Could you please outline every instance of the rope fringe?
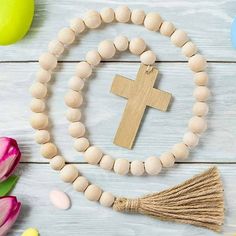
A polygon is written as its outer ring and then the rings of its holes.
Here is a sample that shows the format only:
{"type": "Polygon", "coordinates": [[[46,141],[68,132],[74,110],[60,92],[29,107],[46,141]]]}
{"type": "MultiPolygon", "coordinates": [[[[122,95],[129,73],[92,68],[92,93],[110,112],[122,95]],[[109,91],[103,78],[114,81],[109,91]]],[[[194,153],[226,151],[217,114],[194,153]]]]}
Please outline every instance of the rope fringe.
{"type": "Polygon", "coordinates": [[[161,192],[148,195],[137,199],[117,198],[114,203],[113,209],[120,212],[138,213],[157,218],[161,220],[170,221],[181,223],[190,224],[210,229],[214,231],[220,232],[224,221],[224,204],[223,187],[217,167],[213,167],[208,170],[174,187],[161,192]]]}

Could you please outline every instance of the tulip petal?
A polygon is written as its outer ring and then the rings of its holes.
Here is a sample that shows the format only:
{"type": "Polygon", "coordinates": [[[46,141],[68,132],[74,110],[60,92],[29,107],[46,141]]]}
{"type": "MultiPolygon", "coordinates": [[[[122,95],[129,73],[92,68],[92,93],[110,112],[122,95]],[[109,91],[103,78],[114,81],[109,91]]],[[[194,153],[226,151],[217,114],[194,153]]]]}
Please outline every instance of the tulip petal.
{"type": "Polygon", "coordinates": [[[0,138],[0,182],[1,182],[7,179],[15,169],[18,164],[20,160],[21,154],[16,141],[13,139],[5,137],[1,137],[3,138],[0,138]]]}
{"type": "MultiPolygon", "coordinates": [[[[21,206],[21,203],[16,201],[18,200],[14,197],[5,197],[8,198],[12,198],[12,200],[11,202],[13,203],[12,208],[8,215],[8,216],[3,225],[0,226],[0,235],[3,236],[7,234],[7,233],[15,222],[19,214],[21,206]]],[[[0,203],[1,201],[5,198],[0,198],[0,203]]]]}
{"type": "Polygon", "coordinates": [[[13,175],[11,176],[6,180],[1,183],[0,184],[0,197],[2,197],[9,193],[15,185],[17,181],[20,178],[17,176],[13,175]]]}
{"type": "Polygon", "coordinates": [[[15,197],[13,197],[9,196],[11,197],[6,197],[0,198],[0,213],[1,211],[0,218],[0,228],[3,225],[8,218],[11,212],[12,208],[14,208],[14,206],[17,201],[15,197]]]}
{"type": "Polygon", "coordinates": [[[11,141],[11,139],[6,137],[1,137],[0,140],[0,161],[1,159],[7,151],[10,145],[11,141]]]}
{"type": "Polygon", "coordinates": [[[7,159],[0,161],[0,180],[1,180],[0,182],[6,179],[9,172],[11,173],[10,171],[15,164],[14,164],[17,158],[16,156],[10,156],[12,157],[8,157],[7,159]]]}

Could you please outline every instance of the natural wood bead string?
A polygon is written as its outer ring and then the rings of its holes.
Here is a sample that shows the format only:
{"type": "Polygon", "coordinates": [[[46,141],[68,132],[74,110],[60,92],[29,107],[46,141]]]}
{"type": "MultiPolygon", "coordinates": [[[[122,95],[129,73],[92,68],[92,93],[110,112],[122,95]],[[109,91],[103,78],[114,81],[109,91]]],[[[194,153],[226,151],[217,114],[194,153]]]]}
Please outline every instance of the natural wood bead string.
{"type": "MultiPolygon", "coordinates": [[[[50,42],[48,48],[49,52],[44,53],[40,56],[39,61],[40,68],[36,76],[36,82],[31,86],[30,91],[33,98],[30,107],[33,113],[30,119],[31,126],[37,130],[35,136],[35,141],[42,145],[41,151],[43,156],[50,159],[50,164],[53,169],[60,171],[60,176],[63,181],[72,183],[75,190],[79,192],[84,192],[87,199],[94,201],[100,201],[101,205],[111,207],[115,201],[115,197],[111,194],[103,191],[97,186],[89,183],[87,179],[80,175],[76,167],[71,164],[65,164],[65,160],[62,156],[58,155],[58,150],[55,144],[51,143],[51,136],[47,129],[48,125],[48,117],[45,113],[45,103],[44,99],[47,94],[47,83],[50,81],[52,72],[57,65],[57,59],[63,52],[65,47],[71,44],[75,39],[76,35],[82,33],[86,28],[93,29],[98,27],[103,23],[109,23],[115,20],[122,23],[132,22],[139,25],[143,24],[148,30],[155,31],[159,31],[163,35],[170,37],[172,42],[177,46],[182,48],[182,52],[188,59],[190,69],[195,72],[194,81],[197,86],[202,86],[194,91],[194,95],[197,101],[194,105],[193,110],[194,117],[189,120],[189,131],[184,135],[183,142],[174,146],[172,150],[161,155],[160,158],[153,156],[148,158],[144,164],[140,161],[133,161],[130,166],[128,160],[122,159],[115,160],[108,155],[104,155],[97,147],[91,147],[88,139],[84,137],[80,137],[75,140],[75,148],[79,151],[91,153],[87,158],[92,163],[98,163],[103,169],[110,170],[114,167],[116,171],[122,174],[128,173],[129,169],[133,175],[142,175],[145,171],[149,174],[155,175],[159,173],[163,167],[170,167],[174,165],[175,159],[185,159],[189,153],[189,149],[197,145],[199,136],[207,127],[204,117],[208,112],[208,107],[205,102],[209,95],[209,90],[206,88],[208,80],[208,76],[204,71],[206,67],[206,61],[203,56],[197,53],[197,48],[189,39],[186,33],[180,30],[176,30],[174,24],[163,20],[158,13],[146,13],[141,10],[133,10],[132,13],[128,7],[122,6],[114,10],[110,8],[103,9],[100,13],[93,10],[86,13],[83,19],[79,18],[73,19],[70,23],[70,27],[59,31],[57,39],[50,42]]],[[[107,41],[100,46],[98,52],[94,51],[90,52],[86,55],[87,62],[79,62],[76,69],[76,80],[74,77],[69,83],[70,91],[66,94],[65,99],[66,104],[71,107],[67,112],[66,117],[71,122],[79,122],[81,116],[81,112],[77,108],[82,104],[83,100],[80,90],[84,87],[84,80],[91,75],[93,67],[99,64],[101,58],[110,58],[114,55],[116,50],[123,51],[128,48],[127,38],[123,36],[118,38],[113,42],[107,41]]],[[[130,49],[134,54],[139,55],[145,50],[146,46],[140,39],[134,39],[131,44],[130,49]]],[[[76,136],[81,136],[84,132],[83,126],[76,124],[76,133],[72,125],[72,133],[76,136]]],[[[142,61],[147,63],[154,62],[154,56],[147,56],[145,53],[142,57],[142,61]]]]}
{"type": "MultiPolygon", "coordinates": [[[[145,174],[156,175],[161,171],[162,167],[173,167],[175,160],[185,160],[189,155],[189,149],[194,147],[198,144],[199,140],[198,134],[201,134],[206,128],[205,120],[201,118],[199,119],[193,117],[189,122],[189,130],[191,131],[186,133],[183,138],[183,143],[175,144],[171,151],[164,154],[160,158],[156,157],[149,158],[144,162],[135,160],[130,163],[125,159],[120,159],[114,160],[109,156],[103,154],[99,148],[93,146],[89,148],[89,141],[85,138],[81,140],[81,138],[85,132],[85,127],[80,122],[72,121],[71,117],[69,117],[68,121],[72,122],[69,127],[69,133],[74,138],[80,138],[75,140],[74,146],[77,151],[84,152],[85,159],[89,164],[98,165],[100,162],[100,167],[101,167],[107,170],[114,170],[114,172],[121,175],[130,174],[138,176],[145,174]]],[[[144,40],[140,38],[135,38],[130,41],[124,36],[117,36],[113,42],[109,40],[105,40],[101,42],[98,47],[98,52],[94,50],[93,56],[89,58],[91,61],[95,61],[97,57],[97,54],[104,59],[115,55],[116,51],[112,50],[124,51],[129,47],[130,52],[136,55],[140,55],[141,62],[147,65],[155,64],[156,56],[151,50],[145,51],[146,45],[144,40]],[[100,45],[103,45],[102,50],[100,45]]],[[[208,107],[205,102],[208,98],[210,93],[208,88],[205,86],[197,86],[193,94],[197,101],[194,105],[193,110],[193,114],[197,117],[205,116],[208,111],[208,107]]],[[[81,94],[82,89],[77,89],[77,86],[72,86],[69,82],[69,88],[74,90],[81,94]]],[[[182,31],[178,30],[177,36],[185,35],[182,31]]],[[[190,42],[189,49],[197,48],[190,42]]],[[[77,77],[72,77],[72,80],[76,80],[81,81],[81,78],[77,77]]],[[[69,108],[73,106],[68,105],[67,98],[64,99],[69,108]]],[[[186,54],[190,55],[191,53],[187,50],[186,54]]],[[[86,62],[93,66],[88,60],[86,62]]],[[[203,79],[206,75],[202,73],[203,79]]]]}

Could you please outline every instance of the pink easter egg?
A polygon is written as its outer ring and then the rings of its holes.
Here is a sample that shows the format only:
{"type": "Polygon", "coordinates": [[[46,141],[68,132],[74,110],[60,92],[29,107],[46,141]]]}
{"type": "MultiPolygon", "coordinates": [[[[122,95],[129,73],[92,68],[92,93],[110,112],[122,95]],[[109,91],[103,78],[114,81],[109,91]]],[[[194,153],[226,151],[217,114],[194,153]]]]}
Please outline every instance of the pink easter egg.
{"type": "Polygon", "coordinates": [[[68,195],[62,191],[58,190],[52,190],[49,194],[49,198],[51,202],[55,207],[59,209],[66,210],[70,208],[71,204],[71,203],[70,199],[68,195]]]}

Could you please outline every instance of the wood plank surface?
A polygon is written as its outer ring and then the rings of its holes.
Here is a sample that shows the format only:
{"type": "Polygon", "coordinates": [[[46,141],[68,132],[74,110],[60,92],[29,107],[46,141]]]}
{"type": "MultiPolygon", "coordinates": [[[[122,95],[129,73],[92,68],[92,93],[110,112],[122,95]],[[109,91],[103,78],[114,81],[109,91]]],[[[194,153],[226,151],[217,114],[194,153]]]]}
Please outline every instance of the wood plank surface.
{"type": "Polygon", "coordinates": [[[210,110],[208,117],[208,130],[201,138],[199,146],[191,153],[190,158],[183,163],[177,163],[174,168],[162,172],[160,176],[150,177],[121,176],[84,163],[82,155],[73,150],[73,141],[68,134],[68,123],[65,118],[66,107],[63,100],[67,87],[67,82],[75,71],[76,62],[84,59],[88,50],[95,49],[100,41],[106,39],[113,39],[120,34],[126,35],[130,39],[134,37],[142,37],[156,54],[158,59],[157,67],[159,71],[158,82],[154,87],[172,93],[173,99],[169,110],[165,113],[149,108],[137,137],[133,151],[112,145],[113,139],[127,100],[109,93],[114,75],[121,74],[128,78],[135,78],[139,65],[139,58],[127,52],[116,55],[114,59],[99,66],[85,88],[82,120],[87,128],[87,134],[93,143],[115,158],[125,157],[131,161],[137,159],[142,160],[151,155],[159,155],[181,140],[186,129],[188,120],[192,116],[191,109],[194,101],[192,94],[194,88],[192,74],[188,68],[185,57],[181,56],[181,50],[170,43],[169,39],[157,33],[148,31],[142,26],[116,23],[82,34],[59,60],[65,62],[59,64],[49,89],[50,95],[48,105],[54,139],[68,162],[80,163],[79,170],[93,182],[112,193],[131,197],[138,196],[154,191],[159,191],[179,183],[195,174],[207,169],[211,164],[216,163],[221,172],[225,190],[225,199],[226,217],[224,229],[220,235],[234,236],[236,232],[236,190],[235,186],[236,172],[236,98],[235,94],[236,82],[236,51],[232,49],[230,38],[230,26],[236,12],[236,0],[164,0],[109,1],[93,0],[35,0],[36,8],[33,24],[28,35],[21,41],[13,45],[0,48],[0,135],[16,138],[22,151],[22,162],[17,171],[21,177],[12,194],[17,196],[23,204],[22,213],[8,236],[18,236],[28,227],[38,227],[41,236],[94,236],[144,236],[164,236],[168,235],[183,236],[214,236],[219,235],[211,231],[191,226],[157,221],[148,217],[118,213],[88,201],[81,194],[74,191],[71,186],[61,182],[57,172],[51,170],[45,160],[39,155],[39,146],[33,141],[33,131],[28,122],[30,114],[29,108],[30,96],[28,92],[29,86],[34,80],[39,55],[46,50],[48,42],[56,37],[58,30],[68,25],[71,18],[84,15],[87,10],[92,9],[100,10],[105,7],[116,7],[127,3],[131,9],[140,8],[147,12],[152,11],[159,12],[164,19],[172,22],[179,28],[185,30],[209,62],[208,69],[212,94],[209,104],[210,110]],[[60,188],[69,194],[72,200],[72,208],[67,211],[60,211],[51,206],[47,196],[52,188],[60,188]]]}
{"type": "MultiPolygon", "coordinates": [[[[140,236],[147,235],[152,236],[156,235],[195,236],[216,236],[220,234],[208,230],[192,226],[159,221],[145,216],[124,214],[115,212],[96,203],[86,200],[82,194],[74,191],[70,185],[61,182],[57,172],[51,170],[49,166],[45,164],[22,164],[18,171],[22,175],[13,193],[18,196],[19,200],[23,202],[23,211],[15,225],[9,236],[13,236],[20,235],[25,228],[32,227],[38,228],[41,236],[63,236],[67,235],[74,236],[91,236],[95,235],[100,236],[140,236]],[[49,192],[54,188],[58,188],[67,192],[71,198],[72,202],[72,208],[67,211],[62,211],[54,208],[50,203],[48,199],[49,192]]],[[[106,172],[98,168],[87,165],[80,165],[79,170],[93,182],[99,185],[105,190],[120,196],[135,197],[152,192],[159,191],[165,189],[181,182],[207,169],[209,165],[201,165],[181,164],[167,173],[163,172],[158,176],[153,177],[149,176],[144,177],[124,176],[119,176],[113,173],[106,172]]],[[[236,206],[235,202],[236,196],[236,192],[234,180],[236,179],[235,165],[218,165],[222,176],[225,189],[225,205],[226,209],[225,213],[226,217],[223,233],[220,235],[232,236],[236,231],[236,206]]]]}
{"type": "MultiPolygon", "coordinates": [[[[34,20],[30,32],[24,40],[14,45],[0,48],[0,61],[19,61],[38,60],[39,54],[48,49],[46,48],[49,41],[56,37],[58,31],[63,27],[67,26],[72,18],[78,16],[83,17],[87,10],[92,9],[100,10],[105,7],[111,7],[115,8],[120,5],[128,4],[131,9],[141,8],[147,12],[154,11],[159,12],[163,18],[174,23],[176,27],[185,30],[196,44],[209,61],[236,61],[236,54],[231,45],[230,38],[230,25],[235,15],[236,9],[235,0],[202,0],[198,1],[192,0],[185,1],[181,0],[169,0],[161,1],[151,0],[147,1],[143,0],[129,1],[115,0],[117,1],[83,0],[59,0],[55,1],[43,0],[36,0],[36,8],[34,20]]],[[[88,50],[97,48],[98,42],[105,39],[112,39],[119,34],[124,34],[130,37],[140,37],[144,38],[150,48],[156,52],[158,56],[158,60],[165,61],[181,61],[186,60],[181,54],[179,49],[172,45],[167,38],[156,33],[147,31],[144,27],[114,23],[113,25],[107,26],[103,26],[99,29],[88,32],[79,37],[72,49],[61,58],[61,60],[82,60],[88,50]]],[[[136,57],[129,54],[122,54],[121,58],[116,56],[115,60],[127,61],[134,60],[140,60],[136,57]]]]}
{"type": "MultiPolygon", "coordinates": [[[[172,93],[173,99],[168,112],[161,112],[154,109],[148,108],[132,151],[115,146],[112,142],[127,100],[109,93],[113,77],[117,72],[129,78],[135,78],[139,65],[135,63],[105,63],[96,69],[95,73],[89,81],[85,89],[84,97],[85,103],[83,108],[83,120],[87,128],[87,134],[93,143],[116,158],[125,157],[131,160],[138,159],[142,160],[151,155],[159,155],[170,148],[176,143],[180,141],[187,128],[188,119],[192,116],[191,109],[194,100],[192,96],[194,87],[191,73],[185,63],[162,63],[157,65],[159,70],[159,84],[155,86],[162,90],[172,93]]],[[[194,162],[236,162],[236,125],[235,121],[236,113],[235,81],[236,68],[234,63],[209,63],[210,85],[212,96],[210,100],[210,112],[208,116],[208,130],[201,138],[200,145],[193,150],[190,157],[187,161],[194,162]]],[[[0,135],[15,137],[19,142],[24,155],[22,161],[30,162],[34,161],[39,162],[46,161],[39,156],[39,146],[33,141],[33,131],[28,122],[30,114],[28,106],[30,99],[28,88],[33,81],[37,65],[33,63],[5,63],[0,65],[0,85],[1,89],[0,98],[1,103],[0,110],[0,135]]],[[[83,162],[82,156],[73,150],[73,142],[67,132],[68,124],[65,115],[66,108],[63,98],[67,88],[67,82],[74,72],[75,63],[65,63],[60,65],[50,88],[51,97],[49,101],[50,110],[49,114],[53,123],[53,134],[56,142],[61,148],[62,153],[70,161],[83,162]]]]}

